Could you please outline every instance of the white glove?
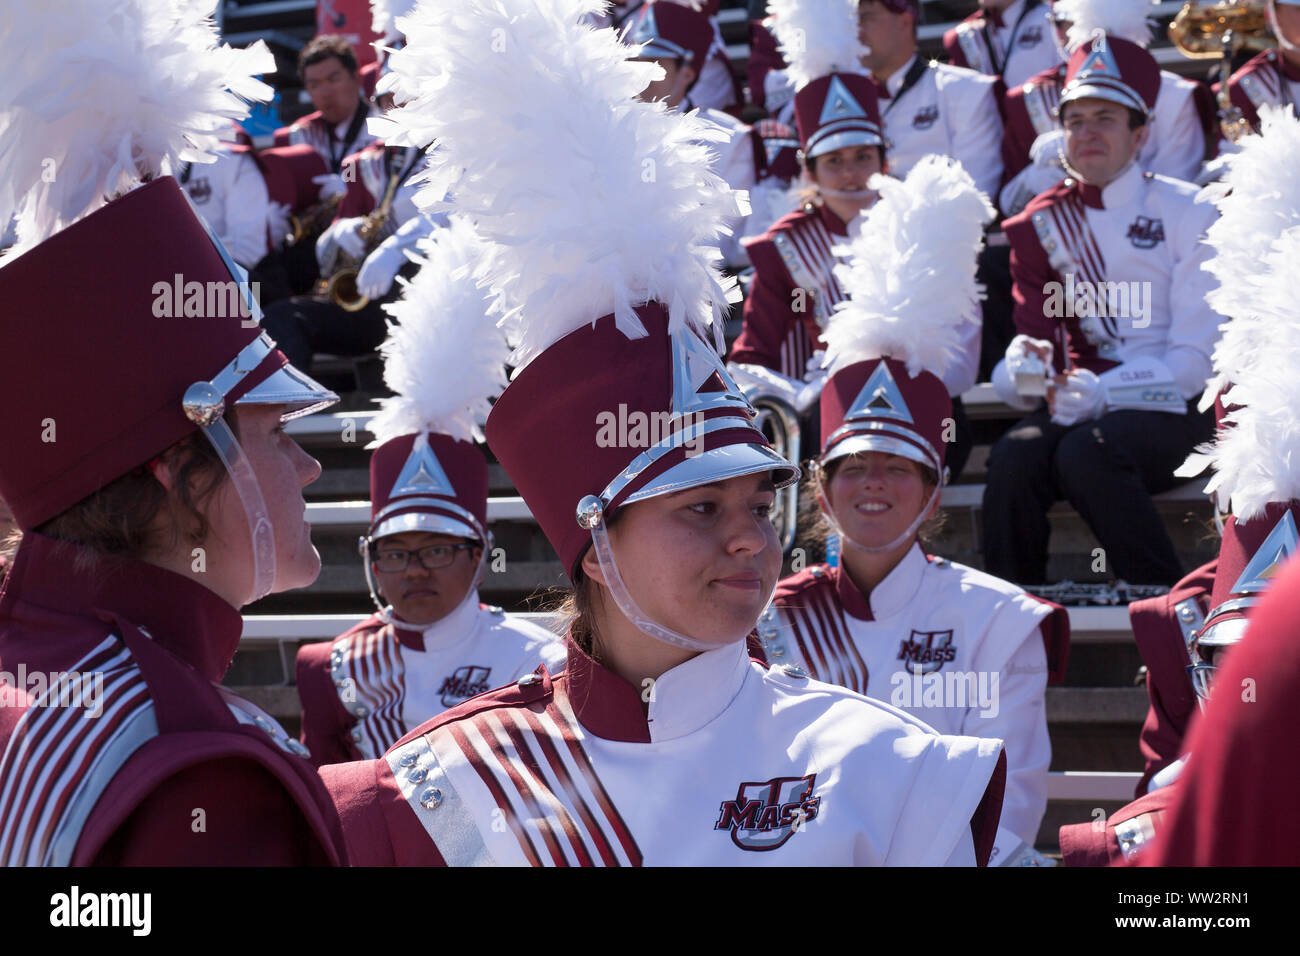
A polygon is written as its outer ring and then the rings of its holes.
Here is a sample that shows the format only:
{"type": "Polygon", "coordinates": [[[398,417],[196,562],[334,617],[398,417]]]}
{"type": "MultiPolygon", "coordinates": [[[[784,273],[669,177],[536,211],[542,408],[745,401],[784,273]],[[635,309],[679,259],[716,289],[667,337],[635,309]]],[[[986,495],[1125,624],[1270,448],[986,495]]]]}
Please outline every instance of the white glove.
{"type": "Polygon", "coordinates": [[[273,201],[269,203],[267,214],[267,225],[269,236],[274,247],[279,248],[291,232],[290,217],[290,207],[286,204],[273,201]]]}
{"type": "Polygon", "coordinates": [[[1064,130],[1059,128],[1039,135],[1032,144],[1029,152],[1031,160],[1036,166],[1063,168],[1062,158],[1064,154],[1064,130]]]}
{"type": "Polygon", "coordinates": [[[328,173],[313,177],[312,181],[319,186],[318,201],[324,202],[336,196],[341,196],[347,192],[347,185],[339,174],[328,173]]]}
{"type": "Polygon", "coordinates": [[[331,263],[339,250],[354,258],[360,258],[365,253],[365,241],[359,236],[359,229],[364,221],[364,217],[351,217],[337,220],[324,230],[317,242],[316,249],[317,261],[324,272],[331,263]]]}
{"type": "Polygon", "coordinates": [[[373,301],[381,299],[389,292],[398,273],[407,260],[406,256],[401,244],[392,242],[390,237],[370,254],[362,264],[357,277],[357,287],[360,294],[373,301]]]}
{"type": "Polygon", "coordinates": [[[825,361],[825,350],[818,350],[814,352],[806,364],[806,370],[803,378],[805,382],[812,382],[815,378],[825,378],[825,369],[823,368],[825,361]]]}
{"type": "Polygon", "coordinates": [[[1075,368],[1067,373],[1067,383],[1056,388],[1053,403],[1052,421],[1058,425],[1069,426],[1099,417],[1105,409],[1107,396],[1105,387],[1096,374],[1087,369],[1075,368]]]}

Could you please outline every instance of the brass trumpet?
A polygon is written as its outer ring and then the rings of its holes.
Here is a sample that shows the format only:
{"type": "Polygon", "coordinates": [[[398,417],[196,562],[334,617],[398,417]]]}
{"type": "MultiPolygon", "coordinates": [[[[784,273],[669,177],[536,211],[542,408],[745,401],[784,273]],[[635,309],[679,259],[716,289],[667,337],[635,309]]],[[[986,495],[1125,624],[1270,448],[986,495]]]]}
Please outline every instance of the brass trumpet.
{"type": "Polygon", "coordinates": [[[1243,46],[1256,43],[1268,35],[1269,29],[1265,0],[1187,0],[1168,28],[1169,37],[1177,49],[1189,58],[1221,58],[1218,109],[1221,129],[1225,138],[1235,143],[1251,132],[1250,124],[1240,109],[1232,104],[1229,86],[1232,59],[1243,46]]]}

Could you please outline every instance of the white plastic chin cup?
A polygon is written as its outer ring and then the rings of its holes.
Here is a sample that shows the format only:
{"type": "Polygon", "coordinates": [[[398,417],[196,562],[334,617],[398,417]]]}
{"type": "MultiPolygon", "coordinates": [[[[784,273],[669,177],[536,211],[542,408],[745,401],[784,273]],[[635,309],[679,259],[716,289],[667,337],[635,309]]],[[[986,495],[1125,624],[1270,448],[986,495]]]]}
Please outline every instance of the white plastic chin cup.
{"type": "Polygon", "coordinates": [[[224,418],[217,417],[200,428],[218,455],[231,478],[242,505],[249,530],[252,548],[253,586],[249,604],[271,593],[276,577],[276,563],[274,530],[258,483],[246,456],[224,418]]]}
{"type": "Polygon", "coordinates": [[[889,543],[882,546],[865,546],[855,541],[844,532],[831,507],[824,486],[819,493],[819,501],[822,513],[833,532],[841,539],[841,547],[848,546],[861,553],[877,554],[890,552],[915,536],[940,494],[943,486],[937,483],[930,497],[920,510],[915,518],[903,532],[889,543]]]}
{"type": "Polygon", "coordinates": [[[646,635],[667,644],[689,650],[703,652],[717,649],[724,644],[703,642],[663,626],[652,620],[637,606],[620,575],[603,520],[603,506],[597,497],[588,494],[579,504],[576,517],[579,525],[590,532],[597,559],[607,587],[623,615],[646,635]]]}

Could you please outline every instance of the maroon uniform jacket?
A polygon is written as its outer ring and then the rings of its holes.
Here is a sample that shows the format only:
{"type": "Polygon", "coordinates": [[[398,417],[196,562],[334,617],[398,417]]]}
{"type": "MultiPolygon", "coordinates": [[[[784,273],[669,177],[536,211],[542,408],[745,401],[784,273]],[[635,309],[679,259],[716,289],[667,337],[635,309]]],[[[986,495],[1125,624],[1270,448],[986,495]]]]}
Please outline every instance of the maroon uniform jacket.
{"type": "Polygon", "coordinates": [[[1004,100],[1002,155],[1004,184],[1030,164],[1030,150],[1037,136],[1058,125],[1052,111],[1059,106],[1059,98],[1066,71],[1066,64],[1062,63],[1056,67],[1038,73],[1024,83],[1007,90],[1004,100]]]}
{"type": "Polygon", "coordinates": [[[1175,585],[1168,594],[1129,605],[1129,616],[1136,643],[1147,670],[1146,684],[1150,705],[1140,736],[1140,746],[1145,762],[1145,769],[1136,789],[1137,797],[1146,793],[1152,776],[1178,758],[1182,751],[1181,745],[1191,719],[1196,714],[1196,697],[1185,669],[1190,662],[1188,645],[1202,624],[1209,607],[1210,592],[1218,559],[1192,572],[1175,585]]]}
{"type": "Polygon", "coordinates": [[[241,613],[195,581],[140,562],[103,558],[89,571],[77,560],[91,557],[84,549],[27,533],[0,596],[0,784],[0,863],[7,865],[335,865],[345,861],[340,822],[315,770],[278,726],[218,686],[238,646],[242,628],[241,613]]]}
{"type": "Polygon", "coordinates": [[[1228,651],[1215,680],[1212,700],[1189,734],[1189,760],[1178,781],[1178,797],[1151,851],[1139,861],[1146,866],[1263,866],[1300,864],[1300,815],[1296,811],[1300,772],[1291,742],[1300,714],[1300,562],[1291,560],[1254,610],[1242,642],[1228,651]]]}
{"type": "Polygon", "coordinates": [[[1096,867],[1134,862],[1138,850],[1148,851],[1156,834],[1167,825],[1168,813],[1177,798],[1180,784],[1176,781],[1163,788],[1146,794],[1116,812],[1102,825],[1100,821],[1068,825],[1060,828],[1059,835],[1063,864],[1072,867],[1096,867]]]}
{"type": "Polygon", "coordinates": [[[1229,81],[1230,96],[1233,104],[1240,109],[1255,131],[1259,130],[1259,107],[1266,104],[1290,105],[1293,112],[1297,110],[1292,83],[1300,83],[1300,68],[1293,67],[1275,48],[1260,53],[1246,63],[1232,75],[1229,81]]]}
{"type": "Polygon", "coordinates": [[[831,248],[847,237],[847,225],[825,206],[806,206],[779,219],[764,235],[746,244],[754,270],[754,278],[744,305],[742,332],[733,345],[730,361],[765,366],[791,378],[802,379],[813,352],[824,347],[819,332],[836,303],[847,297],[832,272],[837,260],[831,248]]]}

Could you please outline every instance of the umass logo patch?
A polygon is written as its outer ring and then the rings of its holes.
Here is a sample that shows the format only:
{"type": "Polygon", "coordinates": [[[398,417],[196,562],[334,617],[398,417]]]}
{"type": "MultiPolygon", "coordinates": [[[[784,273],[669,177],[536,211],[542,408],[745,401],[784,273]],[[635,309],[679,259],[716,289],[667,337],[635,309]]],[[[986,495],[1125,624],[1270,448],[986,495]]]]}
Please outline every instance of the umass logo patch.
{"type": "Polygon", "coordinates": [[[1136,248],[1149,249],[1154,247],[1165,239],[1162,219],[1138,216],[1135,221],[1131,224],[1127,233],[1127,237],[1136,248]]]}
{"type": "Polygon", "coordinates": [[[908,638],[900,642],[900,651],[897,659],[904,662],[905,670],[916,673],[926,674],[939,670],[943,664],[954,661],[957,648],[953,644],[953,630],[924,632],[913,630],[908,638]]]}
{"type": "Polygon", "coordinates": [[[720,803],[720,814],[714,829],[730,831],[732,842],[742,850],[765,851],[777,849],[817,816],[821,798],[814,795],[816,773],[801,778],[779,777],[763,782],[746,782],[740,784],[736,798],[720,803]]]}
{"type": "Polygon", "coordinates": [[[939,111],[938,107],[934,105],[930,105],[919,110],[914,116],[912,123],[915,129],[922,130],[929,129],[939,119],[939,111]]]}
{"type": "Polygon", "coordinates": [[[212,192],[211,186],[209,180],[205,177],[198,177],[192,179],[187,185],[187,191],[192,201],[197,205],[205,204],[210,200],[212,192]]]}
{"type": "Polygon", "coordinates": [[[491,668],[475,665],[467,665],[459,668],[451,675],[445,678],[439,689],[442,706],[451,708],[469,698],[485,692],[491,688],[488,682],[491,668]]]}
{"type": "Polygon", "coordinates": [[[1028,48],[1035,47],[1043,40],[1043,28],[1039,25],[1035,25],[1025,29],[1017,38],[1017,44],[1022,48],[1028,48]]]}

